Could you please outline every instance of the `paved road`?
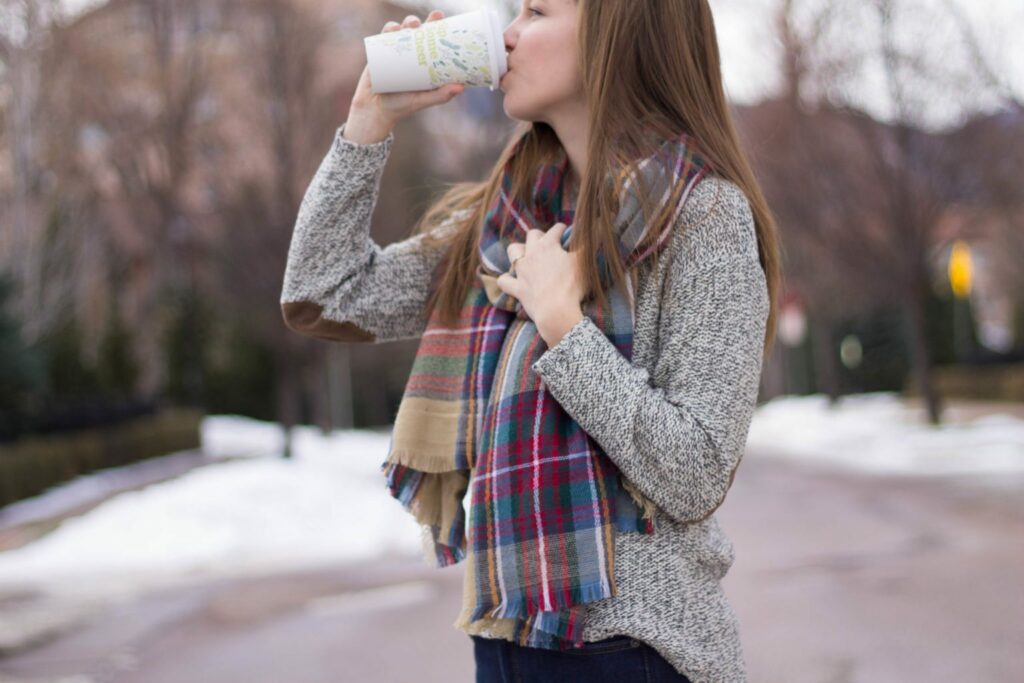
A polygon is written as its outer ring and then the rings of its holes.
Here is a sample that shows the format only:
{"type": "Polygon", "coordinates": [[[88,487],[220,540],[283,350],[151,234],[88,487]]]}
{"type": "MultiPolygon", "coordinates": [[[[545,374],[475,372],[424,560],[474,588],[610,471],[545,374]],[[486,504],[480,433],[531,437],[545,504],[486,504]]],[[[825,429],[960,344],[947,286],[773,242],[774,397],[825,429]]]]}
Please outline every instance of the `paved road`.
{"type": "MultiPolygon", "coordinates": [[[[831,473],[748,455],[718,516],[736,546],[737,561],[723,583],[741,621],[751,683],[1024,682],[1024,541],[1024,499],[1016,485],[1001,489],[831,473]]],[[[0,683],[39,681],[153,683],[200,681],[204,683],[453,682],[473,680],[470,640],[451,627],[459,602],[462,565],[432,571],[416,559],[394,560],[257,579],[232,579],[169,589],[110,608],[67,635],[35,649],[0,660],[0,683]]]]}
{"type": "Polygon", "coordinates": [[[722,583],[740,618],[751,681],[798,683],[1007,683],[1024,681],[1024,528],[1024,482],[993,482],[984,486],[827,474],[755,460],[744,462],[720,518],[736,547],[737,561],[722,583]]]}

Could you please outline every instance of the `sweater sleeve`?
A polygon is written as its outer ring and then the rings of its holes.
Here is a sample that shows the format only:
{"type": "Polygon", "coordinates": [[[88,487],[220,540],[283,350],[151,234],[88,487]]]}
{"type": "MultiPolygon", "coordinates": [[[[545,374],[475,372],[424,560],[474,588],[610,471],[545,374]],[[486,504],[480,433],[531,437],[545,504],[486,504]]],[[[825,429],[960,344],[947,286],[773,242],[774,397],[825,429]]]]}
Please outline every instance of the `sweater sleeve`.
{"type": "MultiPolygon", "coordinates": [[[[371,217],[376,205],[382,173],[394,141],[394,134],[379,142],[360,144],[343,138],[344,124],[337,129],[330,149],[315,174],[303,197],[290,243],[280,302],[285,326],[301,334],[334,341],[375,343],[421,336],[427,321],[423,311],[435,271],[443,256],[443,247],[428,243],[422,233],[381,248],[370,236],[371,217]]],[[[455,220],[468,212],[460,212],[430,232],[438,236],[453,229],[455,220]]]]}
{"type": "Polygon", "coordinates": [[[683,247],[684,238],[674,237],[672,246],[680,251],[666,268],[655,370],[658,381],[625,357],[586,314],[556,345],[546,350],[532,365],[554,398],[604,450],[627,479],[668,515],[681,523],[699,521],[711,515],[723,502],[741,458],[758,394],[769,301],[766,279],[759,262],[752,213],[741,192],[734,185],[731,197],[706,219],[697,244],[683,247]]]}

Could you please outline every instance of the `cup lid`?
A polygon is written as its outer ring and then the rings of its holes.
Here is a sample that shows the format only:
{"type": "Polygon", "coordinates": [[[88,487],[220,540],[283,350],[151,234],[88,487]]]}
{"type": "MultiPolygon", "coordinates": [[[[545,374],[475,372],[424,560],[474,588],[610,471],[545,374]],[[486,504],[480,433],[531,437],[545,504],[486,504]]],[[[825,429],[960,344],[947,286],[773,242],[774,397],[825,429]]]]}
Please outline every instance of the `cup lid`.
{"type": "Polygon", "coordinates": [[[499,87],[501,77],[508,71],[507,58],[504,45],[503,31],[500,18],[493,8],[483,8],[479,11],[484,12],[489,27],[492,45],[490,51],[490,62],[492,77],[491,92],[499,87]]]}

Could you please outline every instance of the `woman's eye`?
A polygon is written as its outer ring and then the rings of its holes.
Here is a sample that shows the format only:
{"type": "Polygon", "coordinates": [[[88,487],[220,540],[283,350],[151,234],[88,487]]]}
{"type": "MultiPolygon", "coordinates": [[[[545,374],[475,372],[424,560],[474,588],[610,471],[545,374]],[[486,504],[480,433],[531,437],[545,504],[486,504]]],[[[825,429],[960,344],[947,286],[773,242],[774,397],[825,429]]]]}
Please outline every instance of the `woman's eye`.
{"type": "Polygon", "coordinates": [[[536,9],[530,8],[528,11],[532,13],[534,13],[538,16],[542,15],[542,13],[536,9]]]}

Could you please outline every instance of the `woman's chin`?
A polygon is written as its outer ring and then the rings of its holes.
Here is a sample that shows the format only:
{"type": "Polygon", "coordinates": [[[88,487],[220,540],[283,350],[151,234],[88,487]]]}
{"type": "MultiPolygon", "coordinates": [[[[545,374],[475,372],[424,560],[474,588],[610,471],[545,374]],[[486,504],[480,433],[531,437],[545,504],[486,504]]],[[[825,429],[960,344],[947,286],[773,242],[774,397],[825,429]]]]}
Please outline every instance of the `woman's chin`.
{"type": "Polygon", "coordinates": [[[522,107],[516,105],[514,98],[512,98],[506,93],[503,102],[503,108],[505,113],[509,118],[520,121],[529,121],[533,120],[529,111],[524,110],[522,107]]]}

